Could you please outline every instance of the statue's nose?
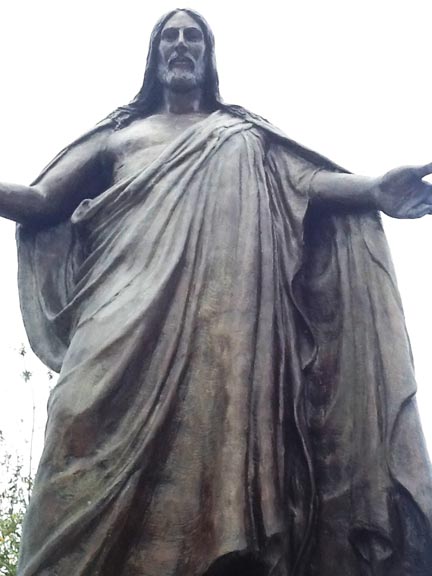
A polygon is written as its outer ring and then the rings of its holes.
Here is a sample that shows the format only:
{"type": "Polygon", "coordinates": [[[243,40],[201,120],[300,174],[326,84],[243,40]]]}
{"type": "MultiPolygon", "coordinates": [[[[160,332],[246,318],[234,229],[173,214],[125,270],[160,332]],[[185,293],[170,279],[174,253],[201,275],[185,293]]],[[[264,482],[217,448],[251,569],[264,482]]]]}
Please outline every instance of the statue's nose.
{"type": "Polygon", "coordinates": [[[180,30],[178,36],[176,46],[177,51],[181,51],[184,53],[187,49],[186,40],[185,42],[184,34],[183,30],[180,30]]]}

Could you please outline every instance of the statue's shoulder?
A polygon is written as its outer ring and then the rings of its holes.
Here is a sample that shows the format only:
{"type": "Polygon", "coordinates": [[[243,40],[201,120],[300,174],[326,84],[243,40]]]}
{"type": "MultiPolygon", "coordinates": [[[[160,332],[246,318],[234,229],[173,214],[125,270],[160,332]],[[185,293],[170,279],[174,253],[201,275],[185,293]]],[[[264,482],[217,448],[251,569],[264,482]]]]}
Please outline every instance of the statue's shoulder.
{"type": "Polygon", "coordinates": [[[32,184],[36,184],[50,171],[56,166],[60,164],[65,157],[70,158],[70,154],[82,155],[82,157],[96,155],[98,151],[104,148],[110,136],[115,128],[114,124],[109,119],[102,122],[73,141],[59,152],[43,170],[32,184]]]}
{"type": "Polygon", "coordinates": [[[321,154],[303,145],[291,138],[282,130],[263,117],[240,106],[236,105],[226,105],[226,111],[231,114],[241,118],[253,124],[260,132],[270,148],[281,154],[293,155],[325,169],[342,172],[347,172],[347,170],[321,154]]]}

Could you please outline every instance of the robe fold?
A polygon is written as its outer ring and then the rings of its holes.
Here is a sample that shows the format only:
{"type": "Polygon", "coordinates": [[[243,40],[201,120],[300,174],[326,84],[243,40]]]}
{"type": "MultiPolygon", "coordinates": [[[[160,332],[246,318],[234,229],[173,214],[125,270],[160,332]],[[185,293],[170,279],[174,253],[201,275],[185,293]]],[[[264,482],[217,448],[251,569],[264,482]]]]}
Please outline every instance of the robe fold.
{"type": "Polygon", "coordinates": [[[410,349],[394,274],[378,214],[310,208],[309,190],[316,171],[341,169],[284,137],[274,127],[250,114],[236,116],[220,110],[185,131],[151,164],[92,199],[82,201],[69,222],[45,230],[18,228],[20,294],[23,314],[31,345],[40,358],[61,376],[49,399],[46,441],[24,527],[19,576],[196,576],[229,572],[230,562],[249,556],[275,576],[427,575],[432,562],[431,520],[432,512],[431,472],[415,406],[415,385],[410,349]]]}

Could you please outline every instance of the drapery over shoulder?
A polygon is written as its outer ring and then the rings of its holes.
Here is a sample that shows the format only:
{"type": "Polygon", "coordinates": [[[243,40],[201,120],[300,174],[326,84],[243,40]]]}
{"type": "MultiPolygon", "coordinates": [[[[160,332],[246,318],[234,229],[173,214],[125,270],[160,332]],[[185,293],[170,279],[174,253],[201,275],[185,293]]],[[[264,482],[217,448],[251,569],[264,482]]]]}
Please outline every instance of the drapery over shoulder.
{"type": "Polygon", "coordinates": [[[393,271],[379,218],[375,213],[310,208],[308,191],[317,170],[342,170],[325,159],[291,141],[267,123],[247,113],[236,116],[220,110],[182,134],[152,164],[91,200],[84,200],[67,223],[45,230],[18,229],[19,275],[22,310],[32,347],[44,362],[62,373],[50,399],[46,444],[25,526],[20,576],[50,576],[54,574],[140,576],[201,574],[231,553],[249,551],[297,576],[359,575],[364,567],[396,576],[409,572],[426,576],[431,560],[431,475],[413,398],[415,387],[409,344],[393,271]]]}

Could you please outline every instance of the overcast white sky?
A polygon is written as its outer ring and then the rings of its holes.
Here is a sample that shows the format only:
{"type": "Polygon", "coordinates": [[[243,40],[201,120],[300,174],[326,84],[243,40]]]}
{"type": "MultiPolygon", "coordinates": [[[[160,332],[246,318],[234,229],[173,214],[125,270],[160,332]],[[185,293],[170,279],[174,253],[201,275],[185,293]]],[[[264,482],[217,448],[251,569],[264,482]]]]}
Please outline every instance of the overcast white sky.
{"type": "MultiPolygon", "coordinates": [[[[203,13],[214,30],[222,95],[227,102],[238,103],[264,116],[293,138],[360,174],[377,175],[399,165],[432,162],[432,87],[431,80],[432,38],[431,27],[432,5],[431,0],[339,0],[242,2],[218,3],[205,0],[196,0],[187,5],[203,13]]],[[[3,0],[0,10],[0,110],[0,180],[29,184],[43,166],[63,147],[119,105],[131,100],[141,84],[150,31],[160,14],[177,6],[169,2],[78,0],[67,2],[47,0],[3,0]]],[[[419,386],[418,396],[428,443],[432,448],[432,419],[428,413],[432,397],[430,336],[432,325],[432,266],[430,253],[432,245],[432,221],[429,217],[419,221],[385,221],[399,281],[414,352],[419,386]]],[[[0,303],[0,425],[10,442],[25,453],[31,418],[31,391],[18,376],[25,365],[17,350],[25,340],[17,302],[14,224],[2,221],[0,225],[1,266],[0,303]]],[[[33,379],[38,410],[36,453],[40,450],[47,388],[46,369],[28,356],[24,362],[36,375],[33,379]]]]}

